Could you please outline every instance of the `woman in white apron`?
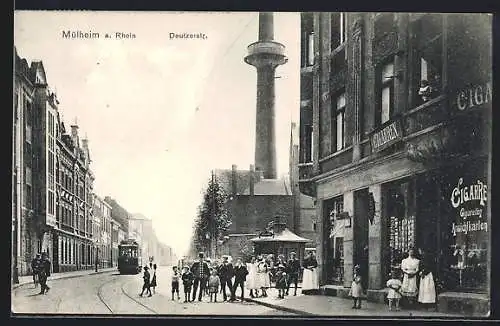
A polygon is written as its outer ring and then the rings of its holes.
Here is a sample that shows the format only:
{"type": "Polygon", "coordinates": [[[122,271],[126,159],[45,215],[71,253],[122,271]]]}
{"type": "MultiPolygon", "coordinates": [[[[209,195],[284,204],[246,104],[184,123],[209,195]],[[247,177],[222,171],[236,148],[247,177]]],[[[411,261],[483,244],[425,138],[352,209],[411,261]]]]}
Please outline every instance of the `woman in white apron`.
{"type": "Polygon", "coordinates": [[[408,252],[408,257],[402,260],[401,265],[401,269],[403,273],[403,280],[401,289],[401,293],[408,301],[410,305],[414,304],[415,299],[418,293],[417,282],[417,275],[419,271],[419,259],[415,258],[414,251],[411,247],[408,252]]]}
{"type": "Polygon", "coordinates": [[[250,263],[247,263],[247,269],[249,273],[247,277],[246,286],[250,291],[250,297],[255,298],[253,297],[258,297],[258,291],[259,287],[257,285],[257,279],[256,281],[257,275],[257,268],[256,261],[255,257],[252,257],[250,263]]]}
{"type": "Polygon", "coordinates": [[[425,255],[422,260],[422,266],[420,274],[420,281],[418,295],[418,302],[422,304],[428,308],[432,309],[432,307],[436,302],[436,292],[434,280],[433,275],[431,271],[432,263],[427,255],[425,255]]]}
{"type": "Polygon", "coordinates": [[[302,289],[302,293],[305,293],[305,291],[317,290],[319,289],[319,285],[317,269],[318,264],[314,253],[310,251],[307,258],[304,259],[303,264],[304,268],[303,275],[302,289]]]}

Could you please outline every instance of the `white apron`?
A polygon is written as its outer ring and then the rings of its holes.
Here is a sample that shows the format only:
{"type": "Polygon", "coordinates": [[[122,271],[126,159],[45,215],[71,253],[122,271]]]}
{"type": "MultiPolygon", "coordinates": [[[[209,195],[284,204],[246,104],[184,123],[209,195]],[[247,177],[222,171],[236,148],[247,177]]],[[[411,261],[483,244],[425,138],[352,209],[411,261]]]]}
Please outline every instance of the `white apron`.
{"type": "Polygon", "coordinates": [[[435,284],[434,282],[432,273],[427,274],[427,275],[420,279],[419,291],[418,296],[418,302],[423,303],[435,303],[436,301],[436,295],[435,284]]]}
{"type": "Polygon", "coordinates": [[[318,277],[317,268],[312,268],[312,270],[305,268],[304,267],[303,274],[302,290],[315,290],[319,289],[319,284],[318,277]]]}

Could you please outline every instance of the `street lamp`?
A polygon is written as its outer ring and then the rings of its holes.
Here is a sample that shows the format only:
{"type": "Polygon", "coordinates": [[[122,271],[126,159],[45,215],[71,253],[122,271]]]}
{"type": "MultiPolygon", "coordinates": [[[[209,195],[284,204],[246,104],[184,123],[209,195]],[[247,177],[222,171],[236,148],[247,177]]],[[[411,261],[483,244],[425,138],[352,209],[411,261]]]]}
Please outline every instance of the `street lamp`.
{"type": "Polygon", "coordinates": [[[95,258],[95,272],[98,272],[98,262],[99,246],[99,240],[97,239],[95,243],[95,250],[96,248],[95,253],[96,253],[95,258]]]}

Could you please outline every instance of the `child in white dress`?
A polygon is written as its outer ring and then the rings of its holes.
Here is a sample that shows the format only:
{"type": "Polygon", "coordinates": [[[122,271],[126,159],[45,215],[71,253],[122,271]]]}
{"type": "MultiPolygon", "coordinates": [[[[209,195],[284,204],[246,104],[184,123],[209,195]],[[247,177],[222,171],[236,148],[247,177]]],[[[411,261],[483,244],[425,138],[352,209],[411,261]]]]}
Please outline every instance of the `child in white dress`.
{"type": "Polygon", "coordinates": [[[402,296],[400,292],[400,291],[402,284],[398,270],[393,270],[391,274],[390,273],[390,278],[387,282],[386,285],[389,289],[388,295],[387,296],[389,308],[389,310],[392,310],[394,302],[396,310],[399,310],[399,302],[402,296]]]}
{"type": "Polygon", "coordinates": [[[351,286],[350,295],[353,299],[353,305],[352,309],[361,309],[361,302],[363,291],[362,283],[361,282],[362,280],[360,272],[360,267],[361,266],[357,265],[354,267],[354,271],[353,280],[351,286]]]}

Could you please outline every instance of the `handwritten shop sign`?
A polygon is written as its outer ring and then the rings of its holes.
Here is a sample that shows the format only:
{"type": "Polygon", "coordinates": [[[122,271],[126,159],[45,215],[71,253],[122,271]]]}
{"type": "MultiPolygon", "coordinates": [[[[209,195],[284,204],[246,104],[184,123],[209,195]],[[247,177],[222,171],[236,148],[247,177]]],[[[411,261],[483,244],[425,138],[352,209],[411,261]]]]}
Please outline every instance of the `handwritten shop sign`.
{"type": "Polygon", "coordinates": [[[470,232],[474,232],[481,231],[488,232],[488,225],[485,219],[486,218],[484,211],[487,200],[487,185],[479,180],[470,184],[465,185],[462,177],[458,181],[457,186],[452,190],[450,200],[452,207],[458,209],[459,223],[452,223],[452,232],[454,237],[459,233],[467,234],[470,232]]]}
{"type": "Polygon", "coordinates": [[[455,107],[459,112],[466,111],[482,106],[486,104],[491,103],[492,99],[492,85],[489,81],[487,83],[475,85],[472,85],[457,92],[455,96],[455,107]]]}
{"type": "Polygon", "coordinates": [[[384,126],[380,129],[374,132],[371,136],[371,142],[372,152],[377,152],[382,150],[398,142],[402,139],[402,131],[400,123],[400,120],[395,120],[390,123],[384,126]]]}

